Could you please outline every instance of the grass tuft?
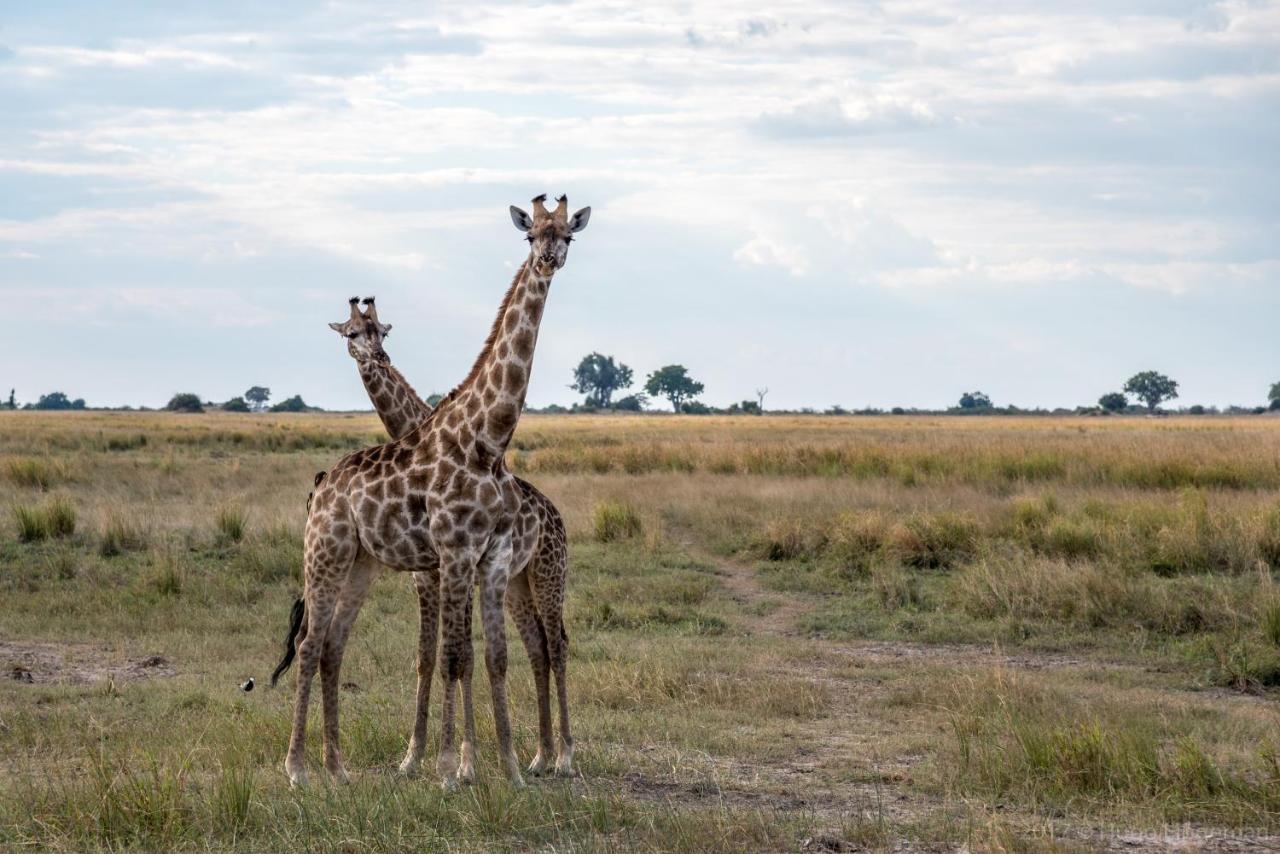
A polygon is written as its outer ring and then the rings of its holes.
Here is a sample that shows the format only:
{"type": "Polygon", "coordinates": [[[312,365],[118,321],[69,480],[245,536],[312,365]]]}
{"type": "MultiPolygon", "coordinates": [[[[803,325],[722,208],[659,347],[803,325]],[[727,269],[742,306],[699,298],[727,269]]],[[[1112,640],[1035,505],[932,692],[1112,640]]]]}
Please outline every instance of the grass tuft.
{"type": "Polygon", "coordinates": [[[23,542],[36,542],[48,539],[72,536],[76,525],[76,512],[68,500],[58,498],[39,506],[20,504],[14,505],[13,513],[18,530],[18,539],[23,542]]]}
{"type": "Polygon", "coordinates": [[[642,533],[643,526],[640,516],[633,506],[624,502],[604,501],[597,505],[593,513],[593,527],[595,539],[601,542],[612,542],[634,538],[642,533]]]}
{"type": "Polygon", "coordinates": [[[247,513],[243,508],[229,505],[220,508],[215,517],[215,527],[219,540],[224,543],[238,543],[243,540],[247,529],[247,513]]]}
{"type": "Polygon", "coordinates": [[[113,512],[108,514],[102,528],[99,544],[99,554],[104,557],[114,557],[130,551],[141,551],[148,546],[148,538],[144,529],[120,512],[113,512]]]}
{"type": "Polygon", "coordinates": [[[19,486],[37,488],[45,491],[52,485],[66,478],[66,468],[61,462],[46,458],[20,457],[7,460],[5,466],[5,472],[9,479],[19,486]]]}

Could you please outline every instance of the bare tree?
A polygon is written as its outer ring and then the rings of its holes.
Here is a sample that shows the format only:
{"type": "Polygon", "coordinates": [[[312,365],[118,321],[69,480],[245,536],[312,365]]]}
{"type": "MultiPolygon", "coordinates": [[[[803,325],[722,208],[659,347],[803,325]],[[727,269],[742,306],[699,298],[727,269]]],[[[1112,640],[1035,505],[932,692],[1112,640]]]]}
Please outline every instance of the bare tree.
{"type": "Polygon", "coordinates": [[[758,399],[760,413],[763,414],[764,410],[763,403],[764,397],[768,394],[769,390],[768,387],[756,389],[756,395],[758,399]]]}

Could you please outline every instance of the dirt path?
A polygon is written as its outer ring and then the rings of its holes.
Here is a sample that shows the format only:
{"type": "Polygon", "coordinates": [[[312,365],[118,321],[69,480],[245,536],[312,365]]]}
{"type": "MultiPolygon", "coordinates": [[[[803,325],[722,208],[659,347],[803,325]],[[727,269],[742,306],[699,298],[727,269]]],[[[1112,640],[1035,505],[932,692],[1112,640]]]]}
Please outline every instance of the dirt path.
{"type": "MultiPolygon", "coordinates": [[[[784,811],[802,810],[823,820],[829,829],[808,842],[810,850],[853,850],[846,837],[851,827],[863,837],[854,843],[908,851],[918,846],[906,841],[877,836],[879,827],[891,835],[893,825],[921,823],[948,813],[962,815],[963,807],[922,793],[908,784],[925,755],[892,751],[900,726],[868,712],[868,700],[886,691],[875,679],[856,679],[857,669],[889,663],[911,666],[937,663],[962,669],[1001,667],[1039,671],[1058,668],[1075,670],[1142,669],[1139,665],[1106,663],[1060,653],[1014,652],[976,645],[911,643],[896,641],[836,642],[805,636],[797,626],[816,603],[805,596],[766,590],[751,567],[705,553],[690,544],[688,550],[714,565],[725,593],[740,606],[738,627],[749,634],[801,640],[816,653],[802,668],[787,668],[789,678],[800,673],[831,699],[826,715],[788,728],[784,759],[739,761],[731,758],[711,758],[721,782],[717,786],[686,787],[629,776],[625,781],[635,796],[698,804],[716,803],[784,811]]],[[[1091,849],[1137,852],[1179,850],[1209,851],[1280,850],[1280,837],[1241,839],[1219,835],[1209,829],[1180,827],[1176,836],[1153,833],[1102,833],[1088,826],[1066,826],[1055,820],[1055,833],[1091,849]]],[[[1000,808],[999,823],[1012,830],[1044,833],[1045,818],[1000,808]]],[[[1232,697],[1233,701],[1254,702],[1256,698],[1232,697]]]]}

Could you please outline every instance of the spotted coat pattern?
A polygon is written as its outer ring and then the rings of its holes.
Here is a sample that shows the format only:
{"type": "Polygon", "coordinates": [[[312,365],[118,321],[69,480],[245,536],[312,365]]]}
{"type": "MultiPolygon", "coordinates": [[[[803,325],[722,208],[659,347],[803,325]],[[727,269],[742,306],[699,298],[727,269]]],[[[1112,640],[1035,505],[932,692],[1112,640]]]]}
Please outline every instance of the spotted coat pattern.
{"type": "MultiPolygon", "coordinates": [[[[557,774],[571,775],[573,743],[570,731],[566,682],[567,642],[563,614],[567,568],[567,539],[562,518],[554,503],[524,479],[514,477],[523,498],[513,530],[512,570],[506,594],[506,608],[519,630],[534,673],[539,719],[539,748],[527,772],[537,775],[545,772],[553,755],[557,774]],[[560,740],[557,751],[551,719],[550,676],[554,671],[558,693],[560,740]]],[[[365,298],[366,312],[358,312],[352,299],[352,317],[344,323],[330,325],[348,340],[348,351],[355,360],[362,383],[383,425],[394,440],[421,426],[432,410],[391,363],[381,343],[387,326],[379,322],[374,298],[365,298]]],[[[436,579],[426,574],[416,577],[422,633],[430,637],[420,638],[418,670],[420,682],[413,734],[401,770],[412,774],[420,763],[425,742],[429,697],[438,628],[436,579]]],[[[470,684],[464,684],[464,712],[471,705],[465,698],[470,684]]],[[[474,730],[474,722],[467,721],[463,732],[474,730]]]]}
{"type": "Polygon", "coordinates": [[[341,459],[316,488],[305,528],[303,566],[307,631],[299,649],[292,732],[284,767],[294,785],[305,784],[304,747],[311,683],[318,669],[321,677],[325,769],[337,780],[347,779],[338,742],[338,686],[342,659],[352,623],[381,567],[414,573],[420,596],[433,587],[441,625],[439,659],[442,683],[442,727],[437,770],[446,789],[475,775],[468,693],[463,696],[467,730],[461,758],[455,750],[456,687],[469,684],[473,666],[469,608],[473,589],[478,592],[499,757],[510,781],[523,781],[511,742],[506,685],[507,656],[503,608],[517,544],[516,524],[527,496],[502,462],[523,406],[541,319],[552,276],[564,263],[572,233],[584,227],[591,211],[584,209],[570,218],[563,197],[554,213],[546,211],[539,196],[532,217],[512,207],[512,220],[528,234],[531,250],[504,297],[490,334],[468,376],[415,428],[391,442],[357,451],[341,459]],[[438,578],[436,586],[422,579],[438,578]]]}

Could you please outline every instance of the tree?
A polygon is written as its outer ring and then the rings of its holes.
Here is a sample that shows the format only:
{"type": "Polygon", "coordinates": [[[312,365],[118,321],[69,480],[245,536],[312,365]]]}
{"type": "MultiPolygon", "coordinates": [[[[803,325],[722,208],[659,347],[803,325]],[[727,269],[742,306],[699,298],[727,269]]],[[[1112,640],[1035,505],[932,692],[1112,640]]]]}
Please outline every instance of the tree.
{"type": "Polygon", "coordinates": [[[616,363],[612,356],[604,356],[596,351],[583,358],[574,371],[574,381],[570,388],[586,395],[588,400],[600,408],[610,408],[612,396],[615,392],[629,387],[632,383],[632,369],[624,364],[616,363]]]}
{"type": "Polygon", "coordinates": [[[620,411],[632,411],[637,412],[642,411],[648,402],[648,396],[642,393],[626,395],[613,403],[613,409],[620,411]]]}
{"type": "Polygon", "coordinates": [[[279,402],[270,408],[270,412],[306,412],[309,408],[299,394],[279,402]]]}
{"type": "Polygon", "coordinates": [[[1105,411],[1111,413],[1121,412],[1128,407],[1128,400],[1124,394],[1120,392],[1111,392],[1103,395],[1099,398],[1098,403],[1099,407],[1105,411]]]}
{"type": "Polygon", "coordinates": [[[959,407],[964,410],[968,410],[987,409],[993,406],[991,399],[984,393],[980,391],[966,392],[961,396],[959,402],[959,407]]]}
{"type": "Polygon", "coordinates": [[[664,397],[670,401],[675,412],[680,412],[684,402],[699,395],[704,389],[704,385],[688,376],[687,369],[681,365],[668,365],[650,374],[646,380],[645,391],[652,395],[664,397]]]}
{"type": "Polygon", "coordinates": [[[200,413],[204,411],[202,403],[199,396],[193,393],[178,393],[173,396],[164,409],[171,411],[200,413]]]}
{"type": "Polygon", "coordinates": [[[1133,376],[1126,383],[1123,390],[1127,393],[1137,398],[1145,403],[1150,413],[1154,414],[1161,402],[1178,398],[1178,383],[1166,376],[1155,371],[1144,371],[1133,376]]]}
{"type": "Polygon", "coordinates": [[[246,413],[251,411],[249,406],[243,397],[234,397],[223,404],[222,409],[225,411],[246,413]]]}
{"type": "Polygon", "coordinates": [[[55,391],[48,394],[42,395],[34,405],[33,408],[39,410],[69,410],[73,408],[73,402],[62,392],[55,391]]]}
{"type": "MultiPolygon", "coordinates": [[[[1276,402],[1280,401],[1280,382],[1272,383],[1268,396],[1269,402],[1274,405],[1276,402]]],[[[10,400],[10,407],[13,408],[13,396],[11,391],[10,400]]]]}
{"type": "Polygon", "coordinates": [[[763,414],[764,410],[763,403],[764,397],[769,393],[769,388],[767,387],[756,389],[757,405],[756,414],[763,414]]]}
{"type": "Polygon", "coordinates": [[[251,404],[253,411],[260,412],[264,410],[272,392],[269,388],[258,386],[253,386],[246,391],[242,397],[251,404]]]}
{"type": "Polygon", "coordinates": [[[8,398],[8,408],[11,410],[17,410],[16,401],[16,389],[11,389],[10,394],[8,398]]]}
{"type": "Polygon", "coordinates": [[[431,393],[426,399],[426,403],[433,408],[439,405],[439,404],[443,399],[444,395],[439,393],[431,393]]]}

